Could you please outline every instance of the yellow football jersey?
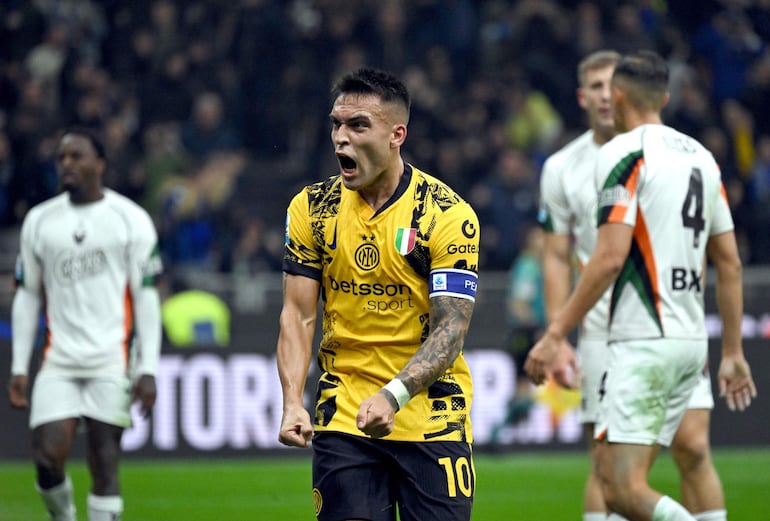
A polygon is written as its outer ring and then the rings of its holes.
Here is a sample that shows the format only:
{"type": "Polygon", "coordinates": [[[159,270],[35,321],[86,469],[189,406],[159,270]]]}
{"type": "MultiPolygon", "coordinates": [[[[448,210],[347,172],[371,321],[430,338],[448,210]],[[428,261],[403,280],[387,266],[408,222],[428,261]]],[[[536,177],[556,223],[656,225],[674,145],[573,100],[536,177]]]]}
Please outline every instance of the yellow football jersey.
{"type": "MultiPolygon", "coordinates": [[[[315,429],[364,435],[356,426],[356,417],[361,402],[378,391],[404,367],[429,334],[429,297],[443,295],[475,300],[479,244],[479,225],[474,209],[443,182],[406,164],[404,175],[395,195],[376,213],[358,193],[345,188],[339,175],[309,186],[293,198],[287,211],[285,252],[283,270],[288,273],[307,276],[320,281],[323,304],[322,335],[317,360],[321,371],[315,410],[315,429]]],[[[447,372],[426,390],[414,397],[396,414],[394,431],[387,439],[410,441],[472,441],[470,415],[472,392],[471,373],[461,353],[447,372]]]]}

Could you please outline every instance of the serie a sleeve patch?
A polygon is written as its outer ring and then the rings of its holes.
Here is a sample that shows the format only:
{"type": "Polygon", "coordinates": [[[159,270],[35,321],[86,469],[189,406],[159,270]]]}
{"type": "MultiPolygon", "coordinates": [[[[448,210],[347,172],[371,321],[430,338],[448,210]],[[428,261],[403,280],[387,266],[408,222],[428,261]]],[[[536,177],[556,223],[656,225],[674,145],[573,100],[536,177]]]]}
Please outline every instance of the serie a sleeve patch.
{"type": "Polygon", "coordinates": [[[429,282],[429,297],[444,296],[449,296],[468,299],[475,301],[478,275],[474,272],[467,270],[445,268],[431,271],[429,282]]]}

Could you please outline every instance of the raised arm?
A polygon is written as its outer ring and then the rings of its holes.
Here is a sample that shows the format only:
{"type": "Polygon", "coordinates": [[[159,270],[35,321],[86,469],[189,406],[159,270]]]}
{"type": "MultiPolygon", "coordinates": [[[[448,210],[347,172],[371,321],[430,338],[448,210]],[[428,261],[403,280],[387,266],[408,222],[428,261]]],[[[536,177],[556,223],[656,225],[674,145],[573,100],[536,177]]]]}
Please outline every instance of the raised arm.
{"type": "Polygon", "coordinates": [[[277,345],[277,365],[283,393],[283,414],[278,440],[285,445],[301,447],[307,447],[312,435],[312,425],[309,414],[304,406],[303,395],[312,355],[312,343],[315,330],[320,283],[316,280],[308,277],[284,273],[283,279],[283,306],[280,316],[280,330],[277,345]]]}

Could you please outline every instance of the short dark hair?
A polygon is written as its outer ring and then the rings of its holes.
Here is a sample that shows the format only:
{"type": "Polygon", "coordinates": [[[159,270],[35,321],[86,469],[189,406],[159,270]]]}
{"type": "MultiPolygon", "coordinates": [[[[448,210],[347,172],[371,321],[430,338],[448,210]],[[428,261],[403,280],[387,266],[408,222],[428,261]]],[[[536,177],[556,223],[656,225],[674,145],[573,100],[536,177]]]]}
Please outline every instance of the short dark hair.
{"type": "Polygon", "coordinates": [[[581,60],[578,66],[578,81],[581,86],[584,84],[588,71],[596,69],[602,69],[606,67],[613,66],[617,64],[621,57],[620,53],[610,49],[596,51],[588,55],[581,60]]]}
{"type": "Polygon", "coordinates": [[[71,126],[64,129],[61,135],[62,139],[65,135],[70,134],[80,136],[85,138],[90,142],[99,158],[105,161],[106,157],[105,149],[101,140],[95,131],[87,127],[79,126],[71,126]]]}
{"type": "Polygon", "coordinates": [[[333,85],[331,92],[332,100],[336,100],[342,94],[372,94],[378,96],[383,102],[394,102],[402,104],[409,114],[411,99],[407,88],[394,74],[381,70],[367,67],[363,67],[344,75],[333,85]]]}
{"type": "Polygon", "coordinates": [[[616,66],[614,71],[613,80],[617,80],[634,90],[634,101],[646,105],[659,103],[664,99],[668,89],[669,75],[669,68],[665,60],[657,53],[647,50],[642,50],[623,56],[616,66]]]}

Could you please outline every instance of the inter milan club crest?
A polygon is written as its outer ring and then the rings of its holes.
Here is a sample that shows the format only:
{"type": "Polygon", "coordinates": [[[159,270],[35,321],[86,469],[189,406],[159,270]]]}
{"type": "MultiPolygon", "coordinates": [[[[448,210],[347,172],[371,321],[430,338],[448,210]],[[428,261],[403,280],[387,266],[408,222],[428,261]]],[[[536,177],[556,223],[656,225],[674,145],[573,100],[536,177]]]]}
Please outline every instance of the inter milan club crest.
{"type": "Polygon", "coordinates": [[[402,255],[406,255],[413,250],[416,242],[416,236],[417,230],[414,228],[398,228],[396,233],[395,242],[395,246],[398,252],[402,255]]]}
{"type": "Polygon", "coordinates": [[[380,254],[375,242],[375,237],[373,233],[371,236],[367,235],[362,235],[363,244],[359,245],[354,254],[354,257],[357,267],[365,271],[369,271],[375,268],[379,265],[380,258],[380,254]]]}

